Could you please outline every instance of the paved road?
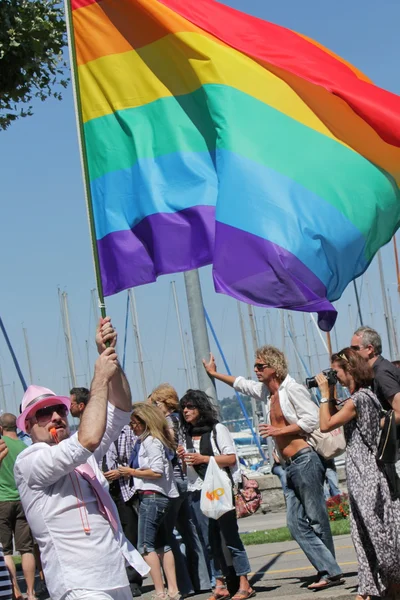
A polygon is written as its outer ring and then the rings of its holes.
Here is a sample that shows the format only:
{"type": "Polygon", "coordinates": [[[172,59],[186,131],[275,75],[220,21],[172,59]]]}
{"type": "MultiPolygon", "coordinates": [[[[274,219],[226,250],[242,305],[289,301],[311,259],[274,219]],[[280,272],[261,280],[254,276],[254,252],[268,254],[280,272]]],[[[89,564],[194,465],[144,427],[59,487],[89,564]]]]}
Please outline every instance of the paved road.
{"type": "MultiPolygon", "coordinates": [[[[315,571],[303,553],[294,541],[278,543],[247,546],[247,550],[252,568],[251,581],[257,591],[257,599],[262,600],[308,600],[316,594],[308,591],[307,586],[315,576],[315,571]]],[[[349,600],[355,596],[357,581],[357,564],[354,549],[349,535],[334,537],[338,561],[345,575],[345,584],[318,593],[317,597],[326,600],[349,600]]],[[[284,513],[269,513],[265,515],[256,515],[239,521],[241,532],[276,528],[286,524],[286,518],[284,513]]],[[[149,600],[151,593],[150,580],[146,579],[143,600],[149,600]]],[[[195,600],[206,600],[210,594],[197,595],[195,600]]]]}
{"type": "Polygon", "coordinates": [[[267,530],[276,528],[286,526],[286,512],[280,512],[274,513],[270,512],[265,514],[259,513],[243,519],[239,519],[239,529],[241,533],[267,530]]]}

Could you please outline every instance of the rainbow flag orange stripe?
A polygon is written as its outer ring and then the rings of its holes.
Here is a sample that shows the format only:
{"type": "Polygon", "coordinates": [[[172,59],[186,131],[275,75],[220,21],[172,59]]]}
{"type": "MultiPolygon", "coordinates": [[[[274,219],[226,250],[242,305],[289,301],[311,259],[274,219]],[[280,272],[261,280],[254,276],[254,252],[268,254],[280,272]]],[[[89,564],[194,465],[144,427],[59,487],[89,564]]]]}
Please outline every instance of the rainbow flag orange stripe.
{"type": "Polygon", "coordinates": [[[216,290],[255,304],[318,312],[320,327],[330,329],[337,315],[331,302],[339,298],[349,282],[364,272],[377,250],[390,239],[400,222],[400,98],[373,85],[363,73],[310,38],[209,0],[72,0],[73,36],[81,114],[102,278],[105,295],[155,280],[161,274],[182,271],[212,263],[216,290]]]}

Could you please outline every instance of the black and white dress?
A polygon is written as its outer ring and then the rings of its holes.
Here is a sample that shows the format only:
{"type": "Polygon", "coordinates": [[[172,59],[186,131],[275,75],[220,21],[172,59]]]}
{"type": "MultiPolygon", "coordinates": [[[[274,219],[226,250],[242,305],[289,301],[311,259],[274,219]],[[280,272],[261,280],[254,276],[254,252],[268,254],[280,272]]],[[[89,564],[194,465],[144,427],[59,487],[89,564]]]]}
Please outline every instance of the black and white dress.
{"type": "Polygon", "coordinates": [[[0,543],[0,600],[11,600],[12,596],[11,585],[8,570],[5,564],[2,545],[0,543]]]}
{"type": "Polygon", "coordinates": [[[392,500],[386,477],[379,469],[376,460],[376,455],[379,436],[380,411],[378,399],[370,390],[360,389],[352,395],[351,399],[356,407],[357,417],[344,426],[344,430],[347,443],[346,456],[346,468],[350,507],[351,533],[357,556],[359,567],[359,594],[384,597],[391,585],[400,583],[400,569],[399,565],[400,549],[400,500],[392,500]]]}

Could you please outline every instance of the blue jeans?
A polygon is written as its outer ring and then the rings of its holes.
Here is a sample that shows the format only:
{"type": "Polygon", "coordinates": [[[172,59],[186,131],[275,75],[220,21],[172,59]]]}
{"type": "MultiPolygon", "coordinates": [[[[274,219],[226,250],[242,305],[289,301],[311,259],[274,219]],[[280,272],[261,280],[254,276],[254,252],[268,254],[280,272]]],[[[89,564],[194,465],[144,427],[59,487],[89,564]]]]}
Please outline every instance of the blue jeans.
{"type": "Polygon", "coordinates": [[[324,485],[325,471],[317,453],[312,450],[297,457],[291,464],[286,467],[287,485],[287,523],[291,534],[319,574],[334,577],[341,574],[341,570],[335,559],[335,552],[324,495],[324,485]]]}
{"type": "Polygon", "coordinates": [[[188,499],[187,484],[187,480],[176,477],[175,481],[180,495],[172,500],[167,516],[167,527],[170,545],[174,554],[178,587],[182,595],[186,596],[195,592],[208,590],[211,588],[210,577],[208,570],[203,547],[196,529],[188,499]],[[174,526],[180,535],[185,546],[186,560],[180,548],[180,545],[173,532],[174,526]]]}
{"type": "Polygon", "coordinates": [[[195,491],[193,492],[188,492],[188,500],[193,512],[193,520],[199,537],[202,544],[208,571],[212,586],[215,586],[215,573],[213,556],[212,555],[209,537],[209,520],[202,512],[200,508],[200,499],[201,491],[195,491]]]}
{"type": "Polygon", "coordinates": [[[276,462],[275,461],[271,470],[272,474],[276,475],[280,480],[280,481],[282,489],[286,499],[287,489],[287,481],[286,472],[282,465],[276,462]]]}
{"type": "Polygon", "coordinates": [[[165,520],[171,501],[168,497],[158,494],[140,494],[138,530],[138,550],[140,554],[144,555],[154,551],[167,552],[171,550],[168,540],[168,535],[165,520]]]}
{"type": "Polygon", "coordinates": [[[217,520],[209,519],[209,535],[212,553],[214,561],[215,577],[228,576],[229,573],[224,556],[223,543],[224,542],[231,556],[233,570],[237,576],[247,575],[251,571],[249,562],[245,548],[239,534],[239,531],[235,508],[223,515],[217,520]]]}
{"type": "Polygon", "coordinates": [[[334,459],[324,459],[323,457],[319,456],[325,470],[325,482],[324,489],[325,499],[342,494],[338,486],[338,478],[335,464],[334,459]]]}
{"type": "Polygon", "coordinates": [[[225,545],[228,550],[231,557],[233,569],[238,576],[248,574],[251,570],[246,551],[239,534],[235,510],[227,512],[218,520],[209,519],[200,511],[200,491],[189,493],[189,500],[194,512],[197,526],[200,533],[207,552],[206,557],[208,557],[211,571],[212,583],[214,586],[215,579],[224,576],[228,576],[230,572],[224,556],[223,546],[225,545]]]}

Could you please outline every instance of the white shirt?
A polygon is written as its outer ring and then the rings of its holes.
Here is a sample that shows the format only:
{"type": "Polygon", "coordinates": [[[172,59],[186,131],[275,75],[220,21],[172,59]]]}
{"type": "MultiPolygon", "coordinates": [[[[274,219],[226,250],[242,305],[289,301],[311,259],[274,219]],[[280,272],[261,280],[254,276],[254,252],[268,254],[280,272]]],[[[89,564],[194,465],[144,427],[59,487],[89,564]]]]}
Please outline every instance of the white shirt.
{"type": "Polygon", "coordinates": [[[118,518],[118,531],[114,533],[109,523],[99,512],[96,496],[91,485],[73,470],[88,461],[103,486],[108,490],[108,484],[98,467],[98,462],[118,436],[123,426],[129,422],[130,413],[122,411],[109,404],[105,434],[99,446],[93,454],[80,444],[77,433],[55,446],[37,442],[18,455],[14,469],[14,474],[24,510],[33,534],[39,545],[46,582],[52,600],[58,600],[70,590],[82,588],[92,590],[115,589],[129,585],[125,568],[125,559],[143,575],[150,570],[139,554],[124,536],[118,518]],[[91,531],[85,534],[82,522],[82,513],[79,509],[75,492],[79,483],[91,531]]]}
{"type": "MultiPolygon", "coordinates": [[[[298,383],[288,374],[281,384],[278,391],[281,410],[283,415],[289,424],[296,424],[307,433],[310,433],[319,427],[319,409],[313,401],[309,392],[304,386],[298,383]]],[[[270,393],[267,387],[262,383],[249,380],[239,375],[236,379],[233,386],[235,390],[243,394],[263,401],[267,406],[267,422],[270,423],[270,393]]]]}
{"type": "MultiPolygon", "coordinates": [[[[228,455],[235,454],[236,458],[236,464],[232,467],[230,467],[232,478],[235,484],[241,482],[241,473],[236,448],[232,437],[227,427],[220,423],[216,423],[215,430],[217,442],[216,445],[213,433],[211,431],[211,443],[214,455],[228,455]]],[[[192,466],[188,465],[187,467],[188,491],[192,492],[202,489],[203,481],[199,476],[196,471],[192,466]]],[[[200,439],[192,440],[195,452],[200,453],[200,439]]],[[[227,480],[229,481],[229,477],[225,471],[222,471],[222,476],[226,475],[227,480]]]]}
{"type": "Polygon", "coordinates": [[[173,473],[173,468],[171,462],[166,456],[165,449],[161,441],[149,435],[141,443],[138,457],[139,469],[150,469],[156,473],[161,474],[161,477],[156,479],[148,478],[134,478],[134,485],[135,489],[140,490],[154,491],[162,494],[170,498],[175,498],[179,496],[173,473]]]}

